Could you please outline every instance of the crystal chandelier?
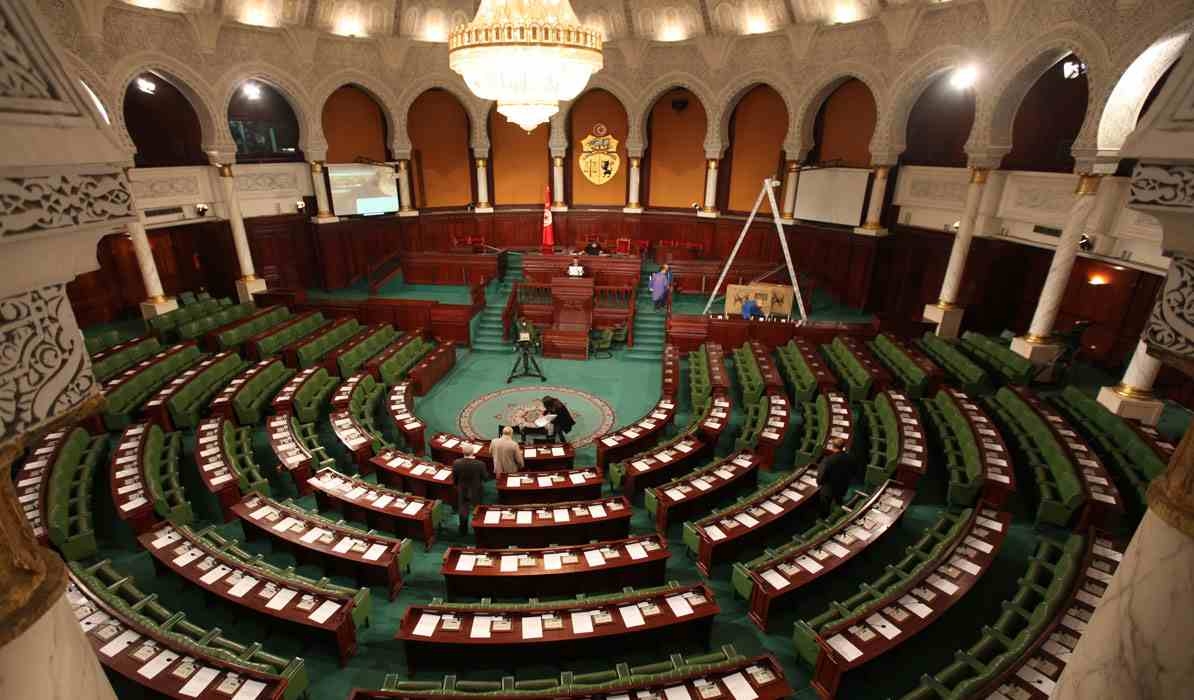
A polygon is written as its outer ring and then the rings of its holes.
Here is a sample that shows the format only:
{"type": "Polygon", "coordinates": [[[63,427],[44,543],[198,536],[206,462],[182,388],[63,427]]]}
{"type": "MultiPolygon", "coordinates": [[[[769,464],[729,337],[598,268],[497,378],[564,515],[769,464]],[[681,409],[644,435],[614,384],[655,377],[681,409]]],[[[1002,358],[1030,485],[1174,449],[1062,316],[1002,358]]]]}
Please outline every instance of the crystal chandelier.
{"type": "Polygon", "coordinates": [[[449,66],[462,76],[470,90],[480,98],[497,102],[498,113],[529,132],[559,111],[559,102],[573,99],[583,90],[591,75],[603,68],[602,39],[599,31],[582,26],[567,0],[482,0],[473,22],[454,28],[449,38],[449,66]]]}

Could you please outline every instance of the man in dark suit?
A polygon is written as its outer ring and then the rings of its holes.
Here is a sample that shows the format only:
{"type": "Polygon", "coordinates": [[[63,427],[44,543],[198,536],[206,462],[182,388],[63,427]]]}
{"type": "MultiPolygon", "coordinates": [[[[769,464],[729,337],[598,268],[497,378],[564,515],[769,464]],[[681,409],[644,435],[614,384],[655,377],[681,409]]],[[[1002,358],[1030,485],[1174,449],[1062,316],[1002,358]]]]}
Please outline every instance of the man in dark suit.
{"type": "Polygon", "coordinates": [[[464,535],[468,533],[468,526],[472,508],[481,502],[483,482],[490,478],[484,462],[474,457],[481,447],[477,445],[467,445],[463,456],[455,460],[451,466],[458,493],[457,511],[459,520],[459,534],[464,535]]]}
{"type": "Polygon", "coordinates": [[[819,488],[821,517],[829,516],[834,506],[844,502],[850,483],[854,467],[853,459],[846,450],[846,442],[840,438],[832,438],[827,445],[826,454],[819,463],[817,469],[817,480],[819,488]]]}
{"type": "Polygon", "coordinates": [[[546,395],[541,401],[544,407],[545,413],[556,415],[553,423],[555,430],[555,435],[558,441],[565,443],[567,442],[567,433],[571,431],[575,425],[575,420],[566,406],[558,399],[546,395]]]}

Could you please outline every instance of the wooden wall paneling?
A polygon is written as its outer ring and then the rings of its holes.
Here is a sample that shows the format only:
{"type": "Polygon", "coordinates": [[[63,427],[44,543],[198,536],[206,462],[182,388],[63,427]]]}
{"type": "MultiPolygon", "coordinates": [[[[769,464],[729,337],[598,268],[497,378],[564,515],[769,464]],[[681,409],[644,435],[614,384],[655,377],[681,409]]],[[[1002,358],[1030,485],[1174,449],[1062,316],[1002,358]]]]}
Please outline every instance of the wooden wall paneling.
{"type": "Polygon", "coordinates": [[[199,259],[206,287],[213,297],[236,298],[235,281],[241,277],[230,226],[226,220],[212,220],[193,224],[196,237],[196,253],[199,259]]]}
{"type": "Polygon", "coordinates": [[[258,276],[266,280],[269,287],[304,288],[319,286],[314,273],[316,265],[309,229],[312,225],[303,214],[285,214],[276,216],[253,217],[245,220],[246,231],[258,276]]]}
{"type": "Polygon", "coordinates": [[[498,247],[518,247],[531,248],[538,247],[542,243],[543,215],[541,211],[497,211],[491,217],[492,232],[486,237],[487,242],[498,247]]]}
{"type": "Polygon", "coordinates": [[[470,346],[469,327],[473,312],[471,306],[455,304],[437,304],[430,307],[429,311],[431,334],[440,341],[453,341],[460,345],[470,346]]]}

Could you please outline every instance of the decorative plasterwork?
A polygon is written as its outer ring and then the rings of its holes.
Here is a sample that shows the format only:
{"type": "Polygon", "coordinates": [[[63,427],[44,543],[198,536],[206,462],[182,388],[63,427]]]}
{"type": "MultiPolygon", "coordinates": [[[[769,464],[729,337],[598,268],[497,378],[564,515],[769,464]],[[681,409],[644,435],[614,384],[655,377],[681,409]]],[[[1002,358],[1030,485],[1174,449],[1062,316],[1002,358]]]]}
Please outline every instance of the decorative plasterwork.
{"type": "Polygon", "coordinates": [[[132,190],[138,201],[142,203],[148,200],[197,196],[200,191],[199,175],[195,174],[132,181],[132,190]]]}
{"type": "Polygon", "coordinates": [[[893,201],[895,205],[929,208],[960,212],[964,207],[969,178],[966,170],[957,168],[939,168],[912,166],[905,166],[900,169],[893,201]]]}
{"type": "Polygon", "coordinates": [[[1176,256],[1172,260],[1165,284],[1153,308],[1143,337],[1152,350],[1158,350],[1174,358],[1181,358],[1188,363],[1194,360],[1194,257],[1176,256]]]}
{"type": "Polygon", "coordinates": [[[238,193],[254,193],[284,191],[294,191],[299,189],[297,178],[294,172],[265,172],[245,173],[237,173],[235,180],[235,188],[238,193]]]}
{"type": "Polygon", "coordinates": [[[1156,208],[1189,210],[1194,216],[1194,165],[1182,165],[1138,164],[1133,174],[1130,190],[1130,204],[1137,208],[1155,209],[1156,208]]]}
{"type": "Polygon", "coordinates": [[[0,238],[127,220],[132,214],[129,182],[121,171],[94,174],[64,174],[28,177],[0,177],[0,238]]]}
{"type": "Polygon", "coordinates": [[[1075,199],[1076,178],[1072,176],[1060,176],[1014,172],[1008,174],[997,214],[1000,218],[1059,227],[1063,226],[1075,199]]]}

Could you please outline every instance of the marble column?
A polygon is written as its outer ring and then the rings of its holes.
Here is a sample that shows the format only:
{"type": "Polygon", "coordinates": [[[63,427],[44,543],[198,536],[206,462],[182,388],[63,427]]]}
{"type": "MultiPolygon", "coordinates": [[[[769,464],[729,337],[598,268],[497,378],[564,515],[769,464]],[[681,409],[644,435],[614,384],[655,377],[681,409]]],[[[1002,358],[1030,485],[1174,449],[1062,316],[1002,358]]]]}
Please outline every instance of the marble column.
{"type": "Polygon", "coordinates": [[[640,199],[641,165],[641,157],[637,156],[629,156],[629,163],[627,206],[622,210],[626,213],[640,213],[644,210],[639,200],[640,199]]]}
{"type": "Polygon", "coordinates": [[[562,212],[568,209],[564,199],[565,179],[565,160],[563,155],[552,155],[552,189],[553,201],[551,207],[552,211],[562,212]]]}
{"type": "Polygon", "coordinates": [[[418,212],[413,205],[412,191],[410,184],[410,163],[408,159],[401,159],[397,161],[397,175],[399,188],[400,206],[398,214],[401,217],[417,216],[418,212]]]}
{"type": "Polygon", "coordinates": [[[1191,661],[1191,651],[1194,647],[1194,458],[1194,430],[1188,430],[1171,459],[1167,470],[1152,483],[1148,493],[1149,508],[1134,535],[1109,585],[1065,667],[1052,694],[1052,700],[1086,700],[1094,698],[1153,699],[1189,697],[1194,683],[1194,665],[1191,661]]]}
{"type": "Polygon", "coordinates": [[[487,165],[487,158],[475,158],[477,189],[477,203],[474,210],[478,213],[493,213],[493,208],[489,200],[487,165]]]}
{"type": "Polygon", "coordinates": [[[1081,175],[1076,189],[1075,196],[1060,237],[1027,334],[1014,339],[1011,346],[1014,351],[1038,365],[1049,364],[1061,351],[1063,347],[1049,341],[1079,248],[1080,240],[1094,206],[1100,178],[1096,175],[1081,175]]]}
{"type": "Polygon", "coordinates": [[[790,223],[794,222],[794,211],[799,174],[799,163],[793,159],[786,162],[786,168],[780,216],[783,223],[790,223]]]}
{"type": "Polygon", "coordinates": [[[1098,401],[1112,412],[1123,417],[1138,420],[1149,425],[1156,425],[1164,407],[1163,403],[1155,399],[1152,392],[1152,387],[1161,367],[1161,361],[1148,354],[1146,344],[1142,338],[1136,347],[1128,366],[1120,383],[1113,387],[1101,387],[1098,396],[1098,401]]]}
{"type": "Polygon", "coordinates": [[[329,196],[323,173],[323,161],[312,161],[310,165],[313,188],[317,205],[317,213],[313,220],[317,224],[333,223],[339,219],[331,213],[329,196]]]}
{"type": "Polygon", "coordinates": [[[139,304],[143,318],[148,319],[178,308],[178,302],[165,296],[146,231],[143,214],[138,210],[137,221],[129,223],[127,227],[148,299],[139,304]]]}
{"type": "Polygon", "coordinates": [[[988,170],[981,168],[972,168],[963,211],[953,243],[938,301],[936,304],[926,306],[924,313],[925,319],[937,322],[937,334],[942,337],[957,338],[964,310],[956,304],[974,234],[976,219],[987,180],[988,170]]]}
{"type": "Polygon", "coordinates": [[[229,224],[239,265],[241,276],[236,282],[237,295],[240,302],[251,302],[253,293],[267,289],[265,281],[256,277],[243,217],[235,187],[235,177],[231,165],[225,164],[219,166],[219,174],[229,224]]]}
{"type": "Polygon", "coordinates": [[[719,214],[716,205],[716,201],[718,182],[718,174],[719,160],[715,158],[708,158],[705,182],[704,199],[701,207],[698,211],[698,216],[705,218],[716,218],[719,214]]]}
{"type": "Polygon", "coordinates": [[[880,222],[883,202],[885,197],[890,167],[886,165],[880,165],[875,168],[870,190],[866,218],[863,225],[854,229],[856,233],[872,236],[885,236],[888,232],[882,226],[880,222]]]}

